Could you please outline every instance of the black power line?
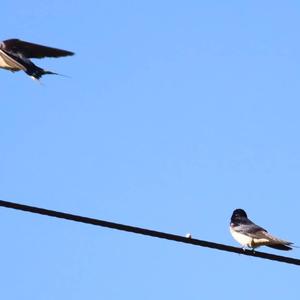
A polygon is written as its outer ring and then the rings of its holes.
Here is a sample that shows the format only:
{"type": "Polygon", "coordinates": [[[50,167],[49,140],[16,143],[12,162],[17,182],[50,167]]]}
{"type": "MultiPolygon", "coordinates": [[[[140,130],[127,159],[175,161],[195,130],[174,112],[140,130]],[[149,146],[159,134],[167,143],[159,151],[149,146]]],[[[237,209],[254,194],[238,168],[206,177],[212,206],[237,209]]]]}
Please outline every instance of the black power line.
{"type": "Polygon", "coordinates": [[[300,265],[300,259],[276,255],[262,252],[247,250],[222,244],[201,240],[191,238],[147,229],[112,222],[91,218],[81,216],[52,210],[20,204],[6,201],[0,199],[0,206],[43,215],[89,224],[135,233],[150,236],[194,245],[204,247],[230,252],[236,253],[244,255],[262,258],[296,265],[300,265]]]}

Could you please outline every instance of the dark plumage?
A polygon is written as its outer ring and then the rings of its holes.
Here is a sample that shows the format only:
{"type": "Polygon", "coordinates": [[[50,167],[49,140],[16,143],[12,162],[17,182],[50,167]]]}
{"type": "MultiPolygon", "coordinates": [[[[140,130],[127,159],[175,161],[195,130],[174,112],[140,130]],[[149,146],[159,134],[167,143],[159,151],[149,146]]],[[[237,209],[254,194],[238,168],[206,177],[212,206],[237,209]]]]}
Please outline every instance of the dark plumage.
{"type": "Polygon", "coordinates": [[[270,234],[263,228],[257,225],[250,220],[247,216],[246,212],[242,209],[235,209],[231,217],[230,228],[231,233],[236,240],[244,246],[247,246],[253,248],[259,247],[264,245],[275,249],[282,250],[291,250],[292,248],[291,246],[293,243],[278,238],[270,234]]]}
{"type": "Polygon", "coordinates": [[[27,74],[34,79],[40,79],[43,75],[48,74],[54,74],[58,75],[57,73],[45,70],[35,65],[29,58],[59,57],[74,55],[74,53],[70,51],[59,49],[41,45],[23,41],[18,39],[10,39],[4,41],[0,43],[0,67],[14,72],[23,70],[27,74]]]}

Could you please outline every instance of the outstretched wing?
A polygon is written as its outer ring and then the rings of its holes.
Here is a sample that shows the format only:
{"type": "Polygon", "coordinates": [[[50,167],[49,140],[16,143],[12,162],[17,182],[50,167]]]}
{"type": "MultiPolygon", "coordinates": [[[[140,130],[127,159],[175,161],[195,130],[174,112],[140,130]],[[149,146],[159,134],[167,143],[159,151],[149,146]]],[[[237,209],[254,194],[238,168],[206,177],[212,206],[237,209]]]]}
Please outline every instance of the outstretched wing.
{"type": "Polygon", "coordinates": [[[54,48],[41,45],[27,42],[17,39],[11,39],[3,41],[0,45],[0,49],[1,48],[6,51],[13,53],[20,53],[23,57],[30,58],[56,57],[58,57],[74,55],[74,53],[70,51],[54,48]]]}

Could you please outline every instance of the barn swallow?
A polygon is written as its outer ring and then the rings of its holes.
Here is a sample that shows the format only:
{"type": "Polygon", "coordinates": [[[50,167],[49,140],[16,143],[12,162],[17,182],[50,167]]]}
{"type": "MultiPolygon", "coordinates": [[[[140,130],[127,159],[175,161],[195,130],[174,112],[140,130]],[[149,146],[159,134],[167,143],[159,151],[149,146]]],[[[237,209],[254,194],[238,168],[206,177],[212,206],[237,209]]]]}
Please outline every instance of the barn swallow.
{"type": "Polygon", "coordinates": [[[230,231],[234,239],[243,246],[243,250],[247,247],[254,249],[260,246],[267,246],[275,249],[282,250],[292,250],[291,246],[293,243],[275,237],[270,234],[263,228],[257,225],[248,219],[246,212],[242,209],[235,209],[231,217],[230,227],[230,231]]]}
{"type": "Polygon", "coordinates": [[[60,74],[49,71],[43,69],[35,65],[30,59],[31,58],[57,57],[74,55],[74,53],[69,51],[64,50],[41,45],[23,41],[18,39],[8,39],[0,43],[0,68],[6,69],[14,72],[23,70],[27,74],[33,79],[38,80],[45,74],[53,74],[58,75],[60,74]]]}

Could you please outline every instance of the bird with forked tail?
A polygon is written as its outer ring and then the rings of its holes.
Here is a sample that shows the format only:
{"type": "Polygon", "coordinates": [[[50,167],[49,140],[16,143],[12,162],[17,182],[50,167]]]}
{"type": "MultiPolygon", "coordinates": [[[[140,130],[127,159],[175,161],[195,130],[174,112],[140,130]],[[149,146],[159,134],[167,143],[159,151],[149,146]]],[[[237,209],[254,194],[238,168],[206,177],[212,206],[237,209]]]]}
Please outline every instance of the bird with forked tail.
{"type": "Polygon", "coordinates": [[[275,249],[287,251],[288,250],[292,250],[293,243],[288,241],[283,240],[273,236],[270,234],[263,228],[257,225],[248,219],[246,212],[242,209],[235,209],[231,217],[230,227],[230,231],[234,239],[244,247],[244,249],[247,247],[254,249],[260,246],[267,246],[275,249]]]}
{"type": "Polygon", "coordinates": [[[50,74],[59,75],[58,73],[52,72],[41,68],[35,65],[29,58],[59,57],[75,55],[70,51],[50,47],[32,43],[24,41],[17,39],[9,39],[1,42],[0,45],[0,68],[6,69],[14,72],[19,71],[23,71],[35,80],[39,80],[42,76],[46,74],[50,74]]]}

